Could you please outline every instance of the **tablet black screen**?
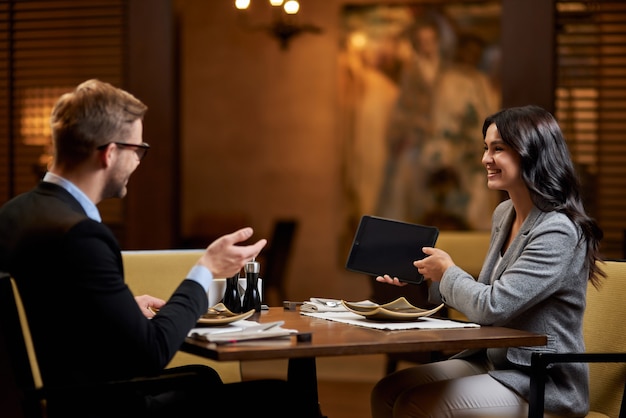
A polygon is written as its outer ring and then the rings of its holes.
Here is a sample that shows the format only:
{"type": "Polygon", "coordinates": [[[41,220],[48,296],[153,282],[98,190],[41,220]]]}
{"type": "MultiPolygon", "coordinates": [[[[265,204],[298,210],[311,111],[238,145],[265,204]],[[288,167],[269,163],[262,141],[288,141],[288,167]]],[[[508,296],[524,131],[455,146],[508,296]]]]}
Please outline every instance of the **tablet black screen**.
{"type": "Polygon", "coordinates": [[[423,277],[413,265],[413,261],[424,258],[425,254],[421,251],[421,247],[434,247],[439,233],[438,228],[431,226],[426,226],[366,215],[362,217],[353,241],[346,265],[348,270],[376,276],[386,274],[392,277],[398,277],[401,281],[419,284],[423,281],[423,277]]]}

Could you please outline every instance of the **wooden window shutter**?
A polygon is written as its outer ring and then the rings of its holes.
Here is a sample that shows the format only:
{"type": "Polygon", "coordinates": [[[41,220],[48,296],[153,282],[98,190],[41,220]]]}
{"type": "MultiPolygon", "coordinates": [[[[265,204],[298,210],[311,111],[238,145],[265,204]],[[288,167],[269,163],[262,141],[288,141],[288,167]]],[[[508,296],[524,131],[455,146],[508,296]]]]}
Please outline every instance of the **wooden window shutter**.
{"type": "MultiPolygon", "coordinates": [[[[95,78],[120,86],[124,86],[126,65],[127,2],[123,0],[38,0],[8,0],[0,3],[0,80],[0,178],[9,180],[0,182],[0,205],[13,196],[28,190],[35,185],[45,169],[46,147],[50,140],[49,117],[51,107],[59,96],[87,79],[95,78]]],[[[103,220],[115,230],[122,230],[124,210],[122,199],[108,199],[99,205],[103,220]]]]}
{"type": "Polygon", "coordinates": [[[626,3],[622,0],[582,1],[558,1],[556,3],[556,51],[557,63],[556,86],[556,115],[568,141],[572,157],[577,165],[583,181],[587,209],[599,222],[605,237],[601,245],[602,254],[608,258],[623,258],[624,232],[626,228],[626,3]]]}

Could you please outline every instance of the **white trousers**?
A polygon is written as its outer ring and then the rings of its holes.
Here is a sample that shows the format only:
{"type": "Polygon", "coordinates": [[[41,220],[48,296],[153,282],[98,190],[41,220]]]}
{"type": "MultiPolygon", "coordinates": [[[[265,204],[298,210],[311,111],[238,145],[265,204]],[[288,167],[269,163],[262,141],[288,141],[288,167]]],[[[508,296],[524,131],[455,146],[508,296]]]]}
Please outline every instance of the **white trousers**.
{"type": "Polygon", "coordinates": [[[453,359],[439,362],[424,364],[397,371],[387,376],[377,383],[372,392],[371,399],[371,409],[373,418],[411,418],[427,417],[434,418],[457,417],[475,417],[526,418],[528,414],[528,405],[527,401],[488,375],[488,363],[472,362],[460,359],[453,359]]]}

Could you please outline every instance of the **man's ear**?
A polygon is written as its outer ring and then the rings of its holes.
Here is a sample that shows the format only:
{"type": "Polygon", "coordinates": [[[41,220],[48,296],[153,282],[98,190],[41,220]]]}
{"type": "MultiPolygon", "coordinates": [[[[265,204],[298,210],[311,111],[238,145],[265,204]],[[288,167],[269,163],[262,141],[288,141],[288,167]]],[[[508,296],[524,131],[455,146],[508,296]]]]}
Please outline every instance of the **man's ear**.
{"type": "Polygon", "coordinates": [[[101,164],[103,168],[108,168],[112,163],[114,157],[115,159],[114,152],[115,144],[109,143],[104,149],[98,150],[98,160],[100,164],[101,164]]]}

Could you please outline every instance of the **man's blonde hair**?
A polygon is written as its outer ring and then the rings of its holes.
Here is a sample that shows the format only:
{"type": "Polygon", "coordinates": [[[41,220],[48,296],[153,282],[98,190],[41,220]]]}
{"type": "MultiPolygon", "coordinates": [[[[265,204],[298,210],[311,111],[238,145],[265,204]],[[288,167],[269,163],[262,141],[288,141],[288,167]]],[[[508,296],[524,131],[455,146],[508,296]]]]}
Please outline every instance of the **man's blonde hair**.
{"type": "Polygon", "coordinates": [[[130,130],[130,125],[139,119],[143,119],[147,106],[129,93],[110,84],[93,78],[84,82],[77,86],[75,90],[62,95],[53,108],[51,119],[52,138],[54,146],[55,162],[70,166],[75,166],[83,161],[97,148],[108,143],[118,141],[124,142],[130,130]]]}

